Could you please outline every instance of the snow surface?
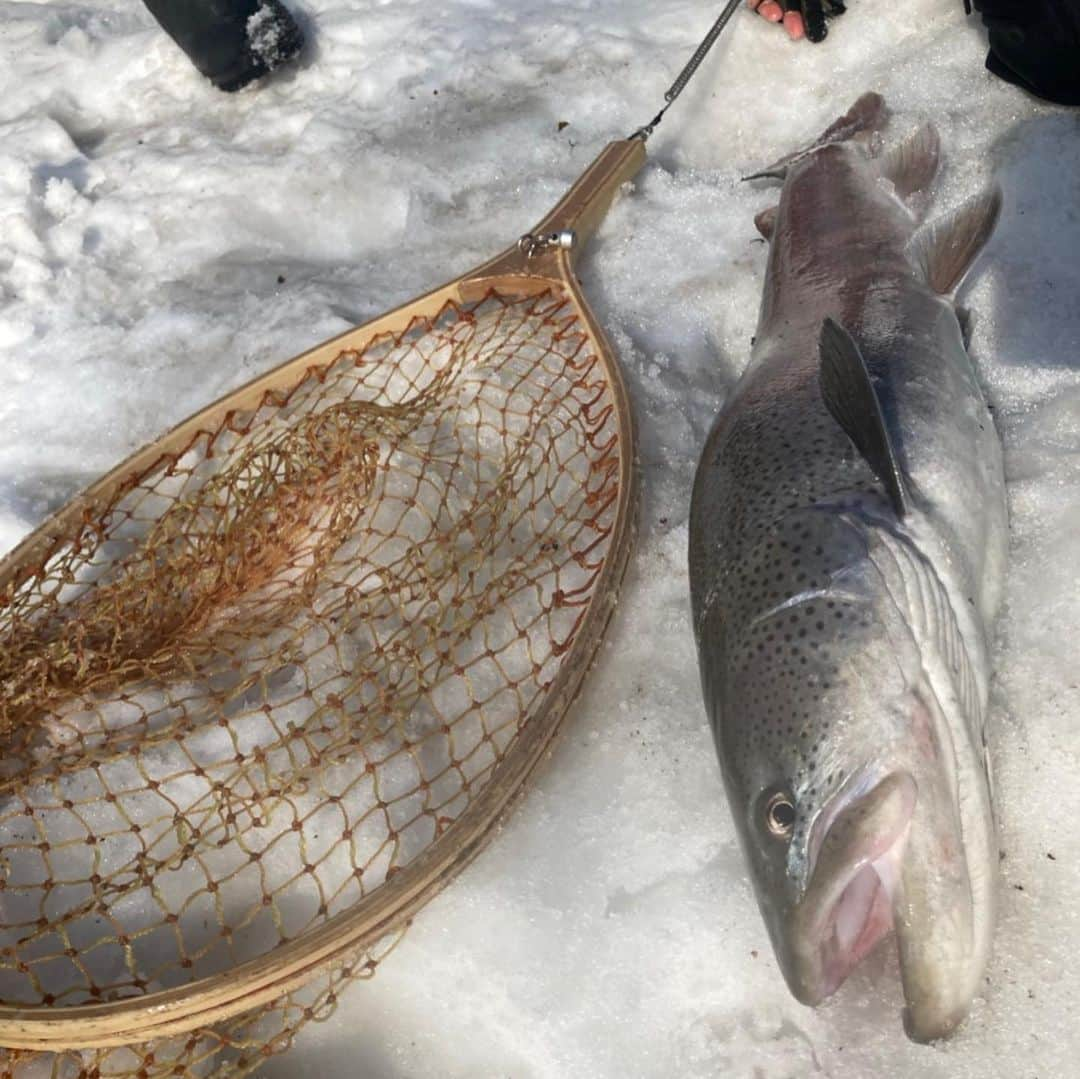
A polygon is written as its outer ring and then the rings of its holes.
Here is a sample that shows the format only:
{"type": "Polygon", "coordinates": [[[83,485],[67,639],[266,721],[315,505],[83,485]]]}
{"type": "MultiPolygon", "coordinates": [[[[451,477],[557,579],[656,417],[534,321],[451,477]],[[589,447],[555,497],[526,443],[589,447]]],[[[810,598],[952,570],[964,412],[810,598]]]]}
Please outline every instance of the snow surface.
{"type": "MultiPolygon", "coordinates": [[[[353,986],[331,1021],[307,1029],[293,1053],[268,1064],[265,1076],[408,1077],[726,1076],[783,1079],[813,1075],[1048,1078],[1073,1074],[1080,1047],[1080,830],[1080,672],[1080,261],[1078,114],[1036,102],[984,73],[985,38],[957,0],[854,1],[823,47],[790,46],[778,31],[740,11],[707,65],[651,140],[651,165],[613,210],[582,267],[586,289],[625,362],[640,422],[646,488],[640,543],[605,651],[549,764],[491,848],[424,912],[373,981],[353,986]],[[993,688],[994,754],[1002,836],[1001,918],[988,986],[965,1029],[940,1049],[909,1045],[900,1030],[896,962],[885,950],[817,1013],[792,1001],[776,969],[734,837],[699,696],[684,574],[689,484],[706,428],[748,356],[766,257],[751,220],[775,195],[738,177],[806,141],[867,88],[886,94],[901,130],[932,116],[949,157],[938,205],[949,206],[996,174],[1008,200],[1001,229],[962,298],[977,316],[973,347],[1003,432],[1012,514],[1012,565],[993,688]]],[[[605,143],[645,122],[719,7],[689,0],[443,0],[305,0],[292,6],[311,42],[297,66],[237,95],[223,95],[201,79],[135,0],[0,4],[0,337],[6,386],[0,404],[0,547],[10,547],[46,514],[142,442],[249,377],[490,257],[537,220],[605,143]]]]}

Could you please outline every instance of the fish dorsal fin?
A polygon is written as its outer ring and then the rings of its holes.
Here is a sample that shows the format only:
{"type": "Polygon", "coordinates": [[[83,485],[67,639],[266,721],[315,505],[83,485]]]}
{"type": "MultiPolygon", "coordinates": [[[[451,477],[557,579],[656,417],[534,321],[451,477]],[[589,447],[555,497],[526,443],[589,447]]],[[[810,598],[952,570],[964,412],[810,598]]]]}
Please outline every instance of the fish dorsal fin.
{"type": "Polygon", "coordinates": [[[932,123],[927,122],[904,141],[886,153],[881,162],[881,173],[892,182],[898,195],[905,199],[929,186],[937,173],[940,157],[940,140],[937,130],[932,123]]]}
{"type": "Polygon", "coordinates": [[[898,518],[905,516],[910,501],[905,480],[887,430],[880,402],[864,358],[858,346],[846,329],[832,318],[826,318],[821,329],[819,381],[822,396],[829,411],[849,437],[887,491],[898,518]]]}
{"type": "Polygon", "coordinates": [[[966,202],[945,218],[929,223],[918,231],[908,244],[908,252],[912,261],[935,292],[945,295],[954,291],[992,234],[1000,214],[1002,199],[1001,190],[996,184],[966,202]]]}

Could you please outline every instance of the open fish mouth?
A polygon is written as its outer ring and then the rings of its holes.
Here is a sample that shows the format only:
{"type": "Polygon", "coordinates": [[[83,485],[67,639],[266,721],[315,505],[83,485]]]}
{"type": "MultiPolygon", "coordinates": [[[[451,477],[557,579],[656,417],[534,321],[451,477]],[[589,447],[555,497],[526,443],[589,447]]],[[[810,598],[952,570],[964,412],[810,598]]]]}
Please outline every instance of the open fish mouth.
{"type": "Polygon", "coordinates": [[[867,793],[827,814],[821,823],[813,869],[805,894],[795,909],[788,980],[794,995],[805,1004],[815,1005],[836,991],[846,978],[893,928],[893,913],[904,854],[917,796],[916,783],[907,772],[889,774],[867,793]]]}
{"type": "Polygon", "coordinates": [[[859,868],[830,911],[820,942],[820,963],[822,975],[822,997],[827,997],[837,990],[847,977],[893,928],[893,902],[896,878],[896,863],[900,860],[905,837],[901,836],[883,856],[859,868]]]}

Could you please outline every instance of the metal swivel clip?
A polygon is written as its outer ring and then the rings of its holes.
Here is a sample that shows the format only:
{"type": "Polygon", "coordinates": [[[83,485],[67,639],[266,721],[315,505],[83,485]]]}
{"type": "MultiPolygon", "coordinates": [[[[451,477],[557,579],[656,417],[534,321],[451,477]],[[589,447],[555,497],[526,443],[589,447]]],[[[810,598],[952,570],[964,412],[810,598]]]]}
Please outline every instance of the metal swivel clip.
{"type": "Polygon", "coordinates": [[[572,249],[576,242],[576,233],[572,230],[562,230],[537,236],[531,233],[524,234],[518,241],[518,249],[529,259],[545,252],[556,248],[566,250],[572,249]]]}

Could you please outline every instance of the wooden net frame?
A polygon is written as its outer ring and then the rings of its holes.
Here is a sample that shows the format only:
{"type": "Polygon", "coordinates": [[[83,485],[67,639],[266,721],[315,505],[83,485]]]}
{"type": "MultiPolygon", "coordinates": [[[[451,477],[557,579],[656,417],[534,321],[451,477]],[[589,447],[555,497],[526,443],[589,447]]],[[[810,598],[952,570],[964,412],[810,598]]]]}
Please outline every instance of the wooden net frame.
{"type": "Polygon", "coordinates": [[[573,261],[619,187],[645,160],[642,140],[611,143],[529,241],[420,299],[300,356],[190,418],[74,499],[0,563],[0,1045],[9,1047],[0,1075],[243,1075],[333,1005],[342,983],[371,973],[414,912],[470,860],[544,754],[584,676],[610,617],[631,544],[636,484],[633,422],[619,368],[575,281],[573,261]]]}

